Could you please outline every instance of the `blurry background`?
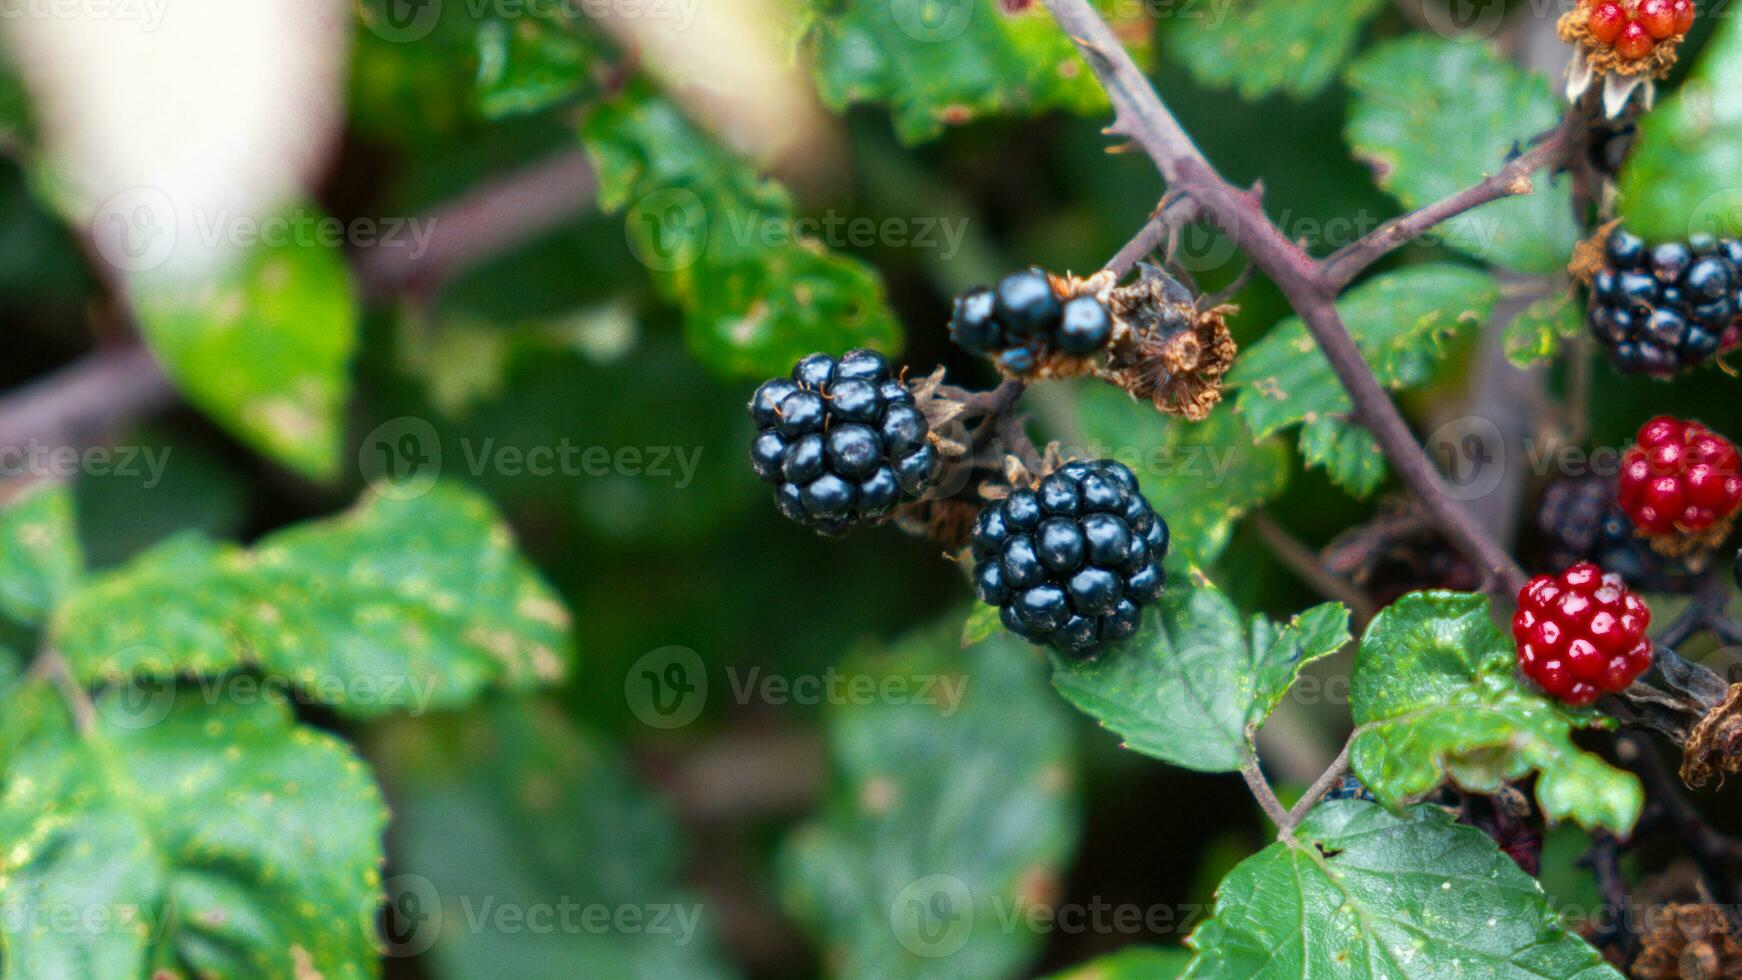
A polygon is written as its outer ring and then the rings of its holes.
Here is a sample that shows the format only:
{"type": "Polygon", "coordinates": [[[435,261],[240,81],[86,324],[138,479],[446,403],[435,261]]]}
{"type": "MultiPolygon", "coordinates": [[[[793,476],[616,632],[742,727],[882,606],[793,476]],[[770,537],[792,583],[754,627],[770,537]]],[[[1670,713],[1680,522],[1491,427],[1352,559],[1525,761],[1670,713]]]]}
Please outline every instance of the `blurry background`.
{"type": "MultiPolygon", "coordinates": [[[[347,506],[370,478],[426,474],[472,482],[505,509],[524,548],[574,609],[579,662],[546,703],[346,729],[380,769],[397,817],[389,839],[389,975],[805,975],[874,962],[890,915],[874,864],[894,854],[885,885],[990,835],[1028,901],[1189,909],[1264,834],[1238,780],[1192,774],[1131,755],[1049,694],[1031,653],[1002,642],[965,654],[955,641],[971,594],[934,544],[886,529],[828,543],[781,519],[744,462],[749,391],[804,351],[874,343],[922,373],[942,364],[955,384],[990,385],[992,373],[947,343],[950,296],[1025,264],[1092,272],[1140,227],[1164,188],[1141,154],[1107,155],[1096,89],[1038,5],[970,0],[819,0],[811,10],[752,0],[574,4],[487,0],[262,5],[140,0],[94,12],[8,16],[0,169],[0,445],[134,446],[159,454],[162,471],[80,472],[76,484],[82,536],[94,563],[109,566],[184,527],[242,539],[347,506]],[[459,895],[613,901],[674,888],[700,905],[709,935],[675,947],[657,937],[456,927],[459,895]],[[857,729],[860,706],[798,703],[757,683],[894,669],[986,685],[957,726],[857,729]],[[708,685],[674,728],[635,694],[644,671],[698,663],[708,685]],[[855,827],[854,800],[876,812],[876,776],[925,786],[905,829],[855,827]],[[1041,795],[978,785],[1051,765],[1068,774],[1041,795]],[[170,368],[177,395],[136,347],[142,335],[170,368]],[[449,917],[437,936],[420,929],[433,902],[449,917]],[[844,838],[863,845],[793,870],[844,838]]],[[[1343,139],[1349,94],[1330,55],[1236,88],[1215,53],[1262,38],[1281,3],[1153,2],[1108,7],[1183,123],[1231,180],[1262,184],[1271,216],[1321,255],[1399,211],[1343,139]]],[[[1236,466],[1294,455],[1293,442],[1198,436],[1113,392],[1059,384],[1032,398],[1037,437],[1144,453],[1157,445],[1232,451],[1236,466]]],[[[1589,443],[1619,446],[1648,413],[1740,422],[1722,384],[1661,386],[1594,365],[1589,443]]],[[[1129,943],[1178,944],[1181,924],[1157,928],[1011,931],[950,975],[1048,972],[1129,943]]],[[[1315,550],[1385,506],[1393,485],[1360,500],[1291,458],[1265,513],[1315,550]]],[[[1275,558],[1275,541],[1242,520],[1212,572],[1244,610],[1286,615],[1319,599],[1275,558]]],[[[1438,0],[1352,3],[1302,3],[1323,47],[1365,45],[1455,22],[1438,0]]],[[[1314,774],[1341,740],[1347,707],[1333,696],[1292,700],[1272,729],[1283,783],[1314,774]]],[[[1438,382],[1404,396],[1420,432],[1462,415],[1484,388],[1477,330],[1462,333],[1438,382]]],[[[1476,29],[1503,57],[1558,70],[1550,5],[1514,4],[1476,29]]],[[[1183,256],[1207,292],[1240,272],[1226,241],[1202,232],[1183,256]]],[[[1287,314],[1272,287],[1250,284],[1233,329],[1248,344],[1287,314]]],[[[1199,470],[1159,473],[1174,493],[1235,513],[1250,507],[1199,470]]],[[[1564,361],[1529,382],[1561,391],[1564,361]]]]}

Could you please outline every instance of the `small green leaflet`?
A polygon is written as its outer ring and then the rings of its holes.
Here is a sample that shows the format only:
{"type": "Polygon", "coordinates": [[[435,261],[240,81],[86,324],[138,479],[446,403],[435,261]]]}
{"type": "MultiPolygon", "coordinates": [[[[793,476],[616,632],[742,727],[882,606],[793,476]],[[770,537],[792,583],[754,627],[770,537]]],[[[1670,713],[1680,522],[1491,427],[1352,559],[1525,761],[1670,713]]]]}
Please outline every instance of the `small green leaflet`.
{"type": "Polygon", "coordinates": [[[1349,641],[1347,609],[1334,602],[1314,607],[1280,627],[1262,616],[1254,616],[1245,630],[1233,604],[1211,584],[1174,582],[1156,608],[1149,610],[1139,636],[1089,663],[1074,663],[1055,657],[1054,685],[1067,700],[1122,738],[1127,748],[1186,768],[1209,772],[1236,771],[1253,757],[1247,730],[1261,726],[1308,663],[1337,651],[1349,641]]]}
{"type": "Polygon", "coordinates": [[[1139,478],[1146,496],[1170,524],[1169,567],[1180,568],[1191,563],[1210,566],[1225,549],[1235,522],[1249,510],[1281,494],[1293,466],[1286,447],[1278,438],[1255,439],[1237,414],[1223,409],[1196,423],[1160,414],[1108,385],[1096,385],[1083,390],[1078,401],[1078,415],[1087,446],[1067,447],[1070,452],[1093,458],[1113,458],[1128,465],[1139,478]]]}
{"type": "Polygon", "coordinates": [[[1571,729],[1602,726],[1606,719],[1590,711],[1571,711],[1523,686],[1515,675],[1515,645],[1492,623],[1487,598],[1467,593],[1430,592],[1408,594],[1375,617],[1361,640],[1352,682],[1352,715],[1357,728],[1351,744],[1350,767],[1375,796],[1392,808],[1423,797],[1448,779],[1471,792],[1494,793],[1506,782],[1538,773],[1535,795],[1549,820],[1572,819],[1588,829],[1605,828],[1624,838],[1631,832],[1644,802],[1639,780],[1573,745],[1571,729]]]}
{"type": "MultiPolygon", "coordinates": [[[[308,477],[329,481],[339,476],[345,406],[351,387],[349,364],[357,340],[358,308],[354,287],[339,249],[295,231],[276,243],[256,242],[209,275],[196,280],[166,269],[136,274],[128,285],[143,336],[186,399],[248,444],[308,477]]],[[[266,222],[284,221],[312,227],[324,217],[308,207],[297,207],[266,222]]]]}
{"type": "Polygon", "coordinates": [[[71,491],[64,483],[35,481],[23,484],[0,485],[0,612],[30,626],[43,621],[84,572],[84,559],[75,523],[71,491]]]}
{"type": "Polygon", "coordinates": [[[526,16],[509,19],[495,16],[480,23],[476,33],[477,60],[476,95],[480,112],[487,118],[495,119],[537,112],[582,94],[590,82],[589,67],[598,54],[590,37],[564,17],[526,16]]]}
{"type": "Polygon", "coordinates": [[[1186,65],[1200,83],[1217,87],[1235,87],[1243,98],[1254,101],[1279,91],[1298,100],[1317,95],[1334,76],[1354,47],[1366,23],[1384,4],[1383,0],[1251,0],[1238,4],[1180,4],[1163,37],[1170,59],[1186,65]]]}
{"type": "Polygon", "coordinates": [[[997,634],[1002,628],[999,607],[982,604],[976,604],[964,621],[962,633],[961,645],[965,648],[984,641],[997,634]]]}
{"type": "Polygon", "coordinates": [[[592,113],[583,126],[583,137],[598,174],[600,207],[624,214],[630,247],[663,294],[683,310],[689,347],[710,367],[727,376],[764,378],[786,373],[800,356],[816,350],[840,351],[861,346],[889,351],[900,345],[901,329],[887,303],[881,279],[868,265],[794,234],[794,204],[783,186],[762,178],[689,121],[675,106],[638,83],[592,113]]]}
{"type": "Polygon", "coordinates": [[[684,861],[680,827],[636,781],[624,762],[604,740],[572,728],[558,709],[535,701],[496,700],[471,713],[389,721],[374,753],[393,780],[396,817],[391,834],[398,875],[387,881],[389,905],[422,910],[426,918],[406,922],[394,936],[394,955],[422,954],[418,961],[432,977],[598,978],[724,978],[732,975],[714,941],[713,907],[679,887],[684,861]]]}
{"type": "Polygon", "coordinates": [[[561,678],[571,659],[568,611],[515,549],[509,530],[484,497],[455,485],[437,484],[421,495],[401,500],[373,492],[348,514],[279,531],[247,549],[184,533],[115,571],[92,577],[57,609],[52,639],[80,679],[91,683],[189,674],[203,679],[242,667],[256,667],[274,681],[286,681],[349,714],[367,717],[390,711],[450,707],[467,703],[488,688],[527,689],[561,678]]]}
{"type": "Polygon", "coordinates": [[[1193,957],[1189,950],[1177,948],[1131,946],[1112,954],[1100,957],[1078,967],[1053,975],[1049,980],[1172,980],[1182,975],[1193,957]]]}
{"type": "Polygon", "coordinates": [[[1516,316],[1506,329],[1505,348],[1508,359],[1520,368],[1550,360],[1559,349],[1562,341],[1576,336],[1583,324],[1583,312],[1574,302],[1570,293],[1563,291],[1536,301],[1516,316]]]}
{"type": "Polygon", "coordinates": [[[1621,980],[1596,950],[1562,926],[1538,884],[1479,830],[1453,823],[1446,811],[1422,804],[1395,816],[1373,803],[1341,799],[1319,805],[1293,833],[1239,864],[1218,886],[1214,914],[1186,942],[1198,952],[1185,977],[1274,980],[1305,977],[1471,977],[1574,980],[1621,980]]]}
{"type": "MultiPolygon", "coordinates": [[[[1252,432],[1261,438],[1295,425],[1303,425],[1299,445],[1309,464],[1323,466],[1334,482],[1361,497],[1374,491],[1386,471],[1375,440],[1347,419],[1353,408],[1331,367],[1297,316],[1281,323],[1243,353],[1228,378],[1239,388],[1236,405],[1252,432]]],[[[1444,357],[1447,343],[1459,328],[1479,324],[1487,318],[1499,293],[1493,277],[1479,270],[1445,263],[1409,267],[1364,282],[1340,298],[1337,309],[1380,384],[1397,391],[1429,383],[1444,357]]]]}
{"type": "Polygon", "coordinates": [[[1656,242],[1686,239],[1694,233],[1742,236],[1742,97],[1735,80],[1742,75],[1742,27],[1733,16],[1715,16],[1716,28],[1688,78],[1679,89],[1639,119],[1637,146],[1619,177],[1620,207],[1630,230],[1656,242]]]}
{"type": "MultiPolygon", "coordinates": [[[[1416,34],[1377,46],[1352,65],[1347,76],[1355,93],[1347,129],[1348,142],[1377,170],[1378,183],[1408,208],[1416,208],[1453,194],[1500,170],[1510,155],[1559,122],[1563,106],[1546,77],[1521,71],[1499,57],[1490,46],[1416,34]]],[[[1546,274],[1563,269],[1582,233],[1572,211],[1569,180],[1540,172],[1533,179],[1533,194],[1494,202],[1446,222],[1432,233],[1434,239],[1479,259],[1523,273],[1546,274]]]]}
{"type": "Polygon", "coordinates": [[[92,980],[159,975],[373,977],[380,972],[373,925],[380,902],[382,839],[388,813],[368,769],[342,741],[295,722],[287,705],[262,699],[246,706],[223,700],[209,703],[191,688],[158,687],[147,697],[151,715],[121,702],[139,692],[113,691],[98,700],[90,729],[80,737],[63,728],[37,735],[14,757],[0,808],[0,838],[8,841],[4,927],[7,976],[92,980]],[[100,928],[55,928],[68,909],[108,916],[100,928]]]}
{"type": "MultiPolygon", "coordinates": [[[[1039,2],[1011,12],[996,0],[812,0],[800,43],[814,65],[816,82],[824,103],[839,113],[856,103],[885,103],[893,110],[898,136],[912,144],[939,136],[946,127],[989,116],[1032,114],[1055,108],[1086,115],[1107,109],[1106,97],[1071,42],[1039,2]]],[[[1104,13],[1113,8],[1111,25],[1141,64],[1147,61],[1149,26],[1144,12],[1137,7],[1098,2],[1104,13]]]]}
{"type": "Polygon", "coordinates": [[[883,683],[932,681],[933,695],[832,704],[826,712],[832,783],[820,814],[788,837],[779,860],[783,904],[816,938],[833,974],[845,977],[920,978],[940,976],[986,977],[1019,975],[1041,945],[1034,915],[1055,887],[1074,846],[1079,819],[1069,714],[1046,687],[1044,666],[1030,648],[1006,634],[959,651],[953,618],[904,642],[886,658],[854,661],[845,670],[883,683]]]}

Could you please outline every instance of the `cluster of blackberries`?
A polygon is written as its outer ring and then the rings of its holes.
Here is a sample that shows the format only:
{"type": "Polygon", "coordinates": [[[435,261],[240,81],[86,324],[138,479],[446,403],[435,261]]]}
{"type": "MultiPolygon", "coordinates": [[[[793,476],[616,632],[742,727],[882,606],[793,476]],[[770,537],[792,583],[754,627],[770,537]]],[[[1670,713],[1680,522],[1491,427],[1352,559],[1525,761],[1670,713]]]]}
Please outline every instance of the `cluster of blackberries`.
{"type": "Polygon", "coordinates": [[[1648,248],[1641,238],[1617,226],[1604,243],[1605,266],[1594,275],[1588,322],[1593,335],[1609,349],[1613,363],[1623,372],[1667,376],[1710,359],[1725,343],[1735,341],[1731,326],[1742,306],[1742,242],[1700,235],[1685,243],[1671,242],[1648,248]]]}
{"type": "Polygon", "coordinates": [[[1659,559],[1635,533],[1635,524],[1619,504],[1617,480],[1611,476],[1592,475],[1558,480],[1546,487],[1537,511],[1536,524],[1546,540],[1545,566],[1560,570],[1581,562],[1591,562],[1620,575],[1625,582],[1638,589],[1658,581],[1662,573],[1659,559]]]}
{"type": "Polygon", "coordinates": [[[1143,607],[1157,600],[1165,581],[1162,564],[1169,542],[1168,528],[1139,490],[1135,476],[1123,465],[1110,459],[1067,463],[1032,489],[1017,489],[1004,499],[987,504],[980,512],[971,537],[976,593],[983,602],[1000,608],[1002,622],[1008,629],[1031,642],[1048,644],[1073,657],[1088,657],[1106,644],[1131,637],[1139,628],[1143,607]]]}
{"type": "Polygon", "coordinates": [[[902,499],[922,496],[934,480],[940,458],[929,440],[929,426],[907,386],[891,375],[886,358],[872,350],[854,350],[837,359],[817,352],[798,361],[789,378],[775,378],[762,384],[749,402],[749,414],[759,429],[749,455],[757,476],[776,486],[775,501],[782,514],[832,537],[842,535],[856,525],[884,523],[902,499]]]}
{"type": "Polygon", "coordinates": [[[1054,291],[1048,274],[1036,267],[1003,277],[994,288],[978,287],[958,296],[950,326],[952,340],[971,353],[994,355],[1003,368],[1018,375],[1032,371],[1042,355],[1053,350],[1074,357],[1086,356],[1105,347],[1112,335],[1113,321],[1106,307],[1096,297],[1084,295],[1061,301],[1054,291]]]}

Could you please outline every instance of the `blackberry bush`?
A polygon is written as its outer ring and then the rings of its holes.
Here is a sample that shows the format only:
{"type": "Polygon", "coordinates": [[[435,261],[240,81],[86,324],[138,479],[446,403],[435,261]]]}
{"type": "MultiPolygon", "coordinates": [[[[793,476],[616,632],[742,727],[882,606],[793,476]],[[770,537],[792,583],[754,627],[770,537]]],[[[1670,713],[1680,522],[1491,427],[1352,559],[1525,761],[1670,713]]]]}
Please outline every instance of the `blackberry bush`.
{"type": "Polygon", "coordinates": [[[1737,340],[1736,316],[1742,308],[1742,241],[1706,237],[1648,247],[1644,240],[1617,225],[1603,243],[1603,267],[1592,276],[1590,305],[1587,321],[1592,335],[1609,350],[1613,362],[1620,371],[1665,377],[1704,363],[1737,340]]]}
{"type": "Polygon", "coordinates": [[[908,387],[891,375],[887,359],[873,350],[850,351],[838,360],[820,352],[799,360],[789,377],[772,379],[758,387],[747,408],[758,429],[749,454],[757,477],[775,486],[775,504],[782,514],[827,536],[841,536],[857,526],[886,523],[900,502],[924,495],[937,473],[940,457],[931,442],[928,422],[908,387]]]}
{"type": "Polygon", "coordinates": [[[1170,541],[1167,523],[1154,512],[1128,467],[1111,460],[1068,462],[1030,488],[1019,488],[982,509],[971,538],[975,592],[984,603],[998,607],[1005,627],[1031,642],[1048,644],[1071,657],[1090,657],[1107,644],[1132,637],[1139,628],[1143,608],[1159,598],[1166,580],[1162,565],[1170,541]]]}

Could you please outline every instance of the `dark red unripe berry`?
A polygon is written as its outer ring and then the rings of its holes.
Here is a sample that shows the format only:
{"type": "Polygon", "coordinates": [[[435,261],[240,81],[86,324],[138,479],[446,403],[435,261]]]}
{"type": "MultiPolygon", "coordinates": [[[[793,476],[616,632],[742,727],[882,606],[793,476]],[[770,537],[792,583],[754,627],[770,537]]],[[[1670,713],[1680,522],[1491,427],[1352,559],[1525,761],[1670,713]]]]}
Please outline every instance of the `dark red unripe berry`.
{"type": "Polygon", "coordinates": [[[1676,20],[1670,0],[1646,0],[1638,7],[1638,20],[1652,38],[1661,40],[1677,33],[1675,25],[1676,20]]]}
{"type": "Polygon", "coordinates": [[[1652,644],[1646,632],[1650,622],[1650,609],[1621,582],[1619,575],[1606,575],[1594,564],[1580,562],[1558,576],[1538,575],[1521,590],[1512,626],[1520,670],[1547,694],[1570,705],[1588,705],[1604,692],[1615,693],[1626,688],[1652,664],[1652,644]]]}
{"type": "Polygon", "coordinates": [[[1700,534],[1733,517],[1742,503],[1742,477],[1738,471],[1738,454],[1732,443],[1696,422],[1661,416],[1641,426],[1634,445],[1625,453],[1619,484],[1619,503],[1642,532],[1651,536],[1700,534]]]}

